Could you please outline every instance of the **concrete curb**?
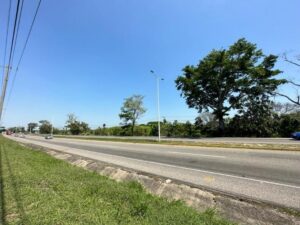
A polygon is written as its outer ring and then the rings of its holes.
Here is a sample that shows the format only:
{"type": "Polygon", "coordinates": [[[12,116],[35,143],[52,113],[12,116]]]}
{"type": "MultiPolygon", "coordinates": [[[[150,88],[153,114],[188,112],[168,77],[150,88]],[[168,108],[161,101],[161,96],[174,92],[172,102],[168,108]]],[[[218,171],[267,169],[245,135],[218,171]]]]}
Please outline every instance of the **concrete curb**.
{"type": "Polygon", "coordinates": [[[139,183],[144,186],[145,190],[153,194],[172,200],[180,200],[199,211],[204,211],[208,208],[215,208],[222,217],[241,224],[262,225],[281,225],[283,224],[300,225],[300,216],[295,213],[290,213],[286,212],[282,209],[277,208],[270,205],[239,199],[205,190],[200,188],[197,188],[168,179],[162,177],[158,177],[150,174],[141,173],[130,169],[83,157],[50,149],[43,147],[30,144],[23,144],[39,150],[43,150],[48,154],[58,159],[63,160],[73,165],[92,171],[94,171],[104,176],[107,176],[119,182],[126,181],[134,181],[139,183]]]}

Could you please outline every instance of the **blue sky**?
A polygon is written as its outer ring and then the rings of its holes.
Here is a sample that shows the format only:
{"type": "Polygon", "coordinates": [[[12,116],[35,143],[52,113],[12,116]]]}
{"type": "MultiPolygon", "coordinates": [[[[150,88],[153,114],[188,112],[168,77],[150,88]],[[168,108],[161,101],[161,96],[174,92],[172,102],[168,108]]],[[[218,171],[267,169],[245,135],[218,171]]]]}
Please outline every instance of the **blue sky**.
{"type": "MultiPolygon", "coordinates": [[[[49,1],[43,0],[33,32],[21,65],[11,97],[6,107],[3,120],[5,126],[25,125],[29,122],[44,119],[52,120],[55,126],[63,127],[68,113],[75,113],[79,119],[88,122],[92,128],[105,123],[109,126],[118,125],[120,121],[118,115],[124,98],[134,94],[145,95],[145,105],[148,110],[140,122],[156,119],[155,79],[148,71],[153,70],[165,79],[161,84],[161,114],[169,120],[192,121],[197,114],[195,110],[189,109],[175,87],[174,81],[186,64],[195,64],[212,49],[226,48],[240,37],[244,37],[250,41],[255,43],[267,53],[280,54],[287,51],[291,58],[300,53],[299,0],[251,0],[247,1],[235,0],[114,0],[107,1],[101,0],[66,0],[62,1],[54,0],[49,1]]],[[[37,0],[25,2],[16,55],[17,60],[36,6],[37,0]]],[[[2,66],[8,0],[2,0],[0,10],[0,60],[2,66]]],[[[282,77],[296,79],[300,74],[300,70],[280,60],[277,67],[284,71],[282,77]]],[[[294,95],[296,91],[290,87],[280,87],[281,91],[294,95]]]]}

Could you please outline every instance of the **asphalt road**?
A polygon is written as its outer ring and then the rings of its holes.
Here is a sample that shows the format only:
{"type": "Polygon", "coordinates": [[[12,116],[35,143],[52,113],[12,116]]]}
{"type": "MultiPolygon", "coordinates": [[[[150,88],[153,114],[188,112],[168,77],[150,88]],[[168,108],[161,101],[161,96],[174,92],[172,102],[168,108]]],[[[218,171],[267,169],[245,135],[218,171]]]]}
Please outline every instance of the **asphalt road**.
{"type": "Polygon", "coordinates": [[[195,147],[189,147],[143,144],[133,144],[127,143],[69,139],[60,139],[46,140],[41,137],[34,137],[28,136],[25,138],[12,138],[21,142],[32,143],[67,152],[99,160],[129,168],[190,183],[194,185],[224,192],[238,196],[274,203],[285,206],[295,208],[300,210],[300,152],[256,150],[249,150],[195,147]]]}
{"type": "MultiPolygon", "coordinates": [[[[167,141],[179,141],[194,142],[215,143],[232,143],[253,144],[285,144],[300,145],[300,141],[299,140],[295,140],[291,138],[244,138],[226,137],[204,138],[173,138],[163,137],[160,139],[167,141]]],[[[70,135],[66,136],[62,135],[57,135],[59,136],[66,137],[66,138],[70,137],[74,137],[87,138],[85,139],[92,138],[96,138],[103,139],[107,138],[114,139],[112,138],[119,139],[130,139],[151,140],[157,140],[157,137],[149,136],[145,137],[141,136],[133,136],[135,137],[130,136],[126,137],[114,136],[98,136],[88,135],[90,136],[78,135],[74,136],[70,135]]]]}

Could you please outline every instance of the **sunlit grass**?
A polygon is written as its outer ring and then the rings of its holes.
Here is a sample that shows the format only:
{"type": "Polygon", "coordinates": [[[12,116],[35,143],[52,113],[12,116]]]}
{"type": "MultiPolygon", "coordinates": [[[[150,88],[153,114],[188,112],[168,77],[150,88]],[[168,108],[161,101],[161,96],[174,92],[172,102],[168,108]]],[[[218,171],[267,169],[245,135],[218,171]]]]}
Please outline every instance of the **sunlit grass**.
{"type": "Polygon", "coordinates": [[[0,199],[1,203],[0,224],[34,224],[38,225],[55,224],[109,224],[188,224],[205,224],[209,225],[230,224],[224,220],[219,218],[213,210],[208,210],[204,213],[200,213],[193,209],[186,206],[181,201],[175,201],[171,202],[165,199],[148,194],[144,190],[138,183],[119,183],[96,173],[85,170],[71,165],[63,161],[53,158],[45,153],[29,149],[9,140],[0,137],[0,172],[1,192],[0,199]]]}

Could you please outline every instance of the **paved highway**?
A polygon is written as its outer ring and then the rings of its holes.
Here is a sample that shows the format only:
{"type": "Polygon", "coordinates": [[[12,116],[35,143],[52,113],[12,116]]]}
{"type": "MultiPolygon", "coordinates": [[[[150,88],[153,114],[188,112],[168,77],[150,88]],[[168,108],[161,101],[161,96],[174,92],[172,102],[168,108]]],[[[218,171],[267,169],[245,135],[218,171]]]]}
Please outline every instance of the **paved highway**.
{"type": "Polygon", "coordinates": [[[159,145],[123,143],[119,142],[110,142],[86,140],[66,139],[60,139],[46,140],[41,137],[31,136],[24,138],[10,137],[16,140],[26,143],[32,143],[66,152],[88,157],[140,171],[162,176],[190,183],[194,185],[224,192],[238,196],[250,198],[292,207],[300,210],[300,152],[231,149],[196,147],[190,147],[159,145]]]}
{"type": "MultiPolygon", "coordinates": [[[[283,144],[296,145],[300,145],[300,141],[292,139],[293,138],[233,138],[227,137],[205,138],[174,138],[162,137],[162,140],[169,141],[179,141],[194,142],[215,143],[232,143],[253,144],[283,144]]],[[[62,135],[57,135],[59,136],[68,138],[69,137],[79,137],[88,139],[91,138],[108,139],[106,138],[125,139],[131,139],[152,140],[157,140],[157,137],[152,137],[154,136],[148,137],[134,136],[134,137],[106,136],[95,136],[91,135],[87,136],[82,135],[80,136],[74,136],[70,135],[66,136],[62,135]]]]}

